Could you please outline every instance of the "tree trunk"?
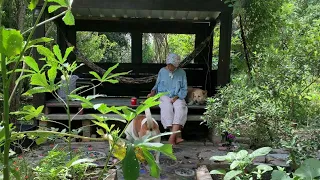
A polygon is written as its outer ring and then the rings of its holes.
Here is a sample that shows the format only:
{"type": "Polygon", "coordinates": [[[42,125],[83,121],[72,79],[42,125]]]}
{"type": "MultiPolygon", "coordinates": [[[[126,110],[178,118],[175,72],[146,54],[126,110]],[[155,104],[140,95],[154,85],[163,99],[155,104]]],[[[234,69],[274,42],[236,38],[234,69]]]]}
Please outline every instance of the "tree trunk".
{"type": "Polygon", "coordinates": [[[248,70],[248,74],[250,79],[252,78],[251,71],[251,67],[249,59],[249,52],[247,46],[246,38],[245,37],[244,28],[242,23],[242,19],[241,15],[239,15],[240,23],[241,36],[244,50],[246,62],[248,70]]]}

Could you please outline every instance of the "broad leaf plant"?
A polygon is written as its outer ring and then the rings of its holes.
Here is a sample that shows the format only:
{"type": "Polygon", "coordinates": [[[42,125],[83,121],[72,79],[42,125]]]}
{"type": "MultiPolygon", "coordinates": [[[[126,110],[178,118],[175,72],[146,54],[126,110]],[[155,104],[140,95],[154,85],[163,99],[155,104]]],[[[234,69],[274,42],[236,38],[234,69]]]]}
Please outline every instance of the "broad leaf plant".
{"type": "MultiPolygon", "coordinates": [[[[145,109],[159,104],[158,99],[164,94],[159,94],[146,100],[145,102],[135,109],[124,106],[118,107],[113,106],[111,107],[104,103],[98,104],[93,104],[92,100],[103,95],[82,97],[82,93],[98,86],[104,83],[118,83],[116,77],[127,74],[127,72],[112,74],[112,71],[118,67],[118,64],[111,67],[100,77],[96,72],[90,72],[94,79],[93,80],[98,82],[96,86],[89,88],[85,86],[75,89],[64,99],[58,96],[57,89],[65,87],[69,93],[69,87],[60,81],[57,82],[57,75],[62,74],[65,78],[66,84],[70,84],[70,77],[74,74],[75,70],[83,65],[75,62],[68,62],[68,56],[73,51],[73,47],[67,48],[65,52],[61,52],[59,46],[55,45],[52,50],[40,44],[51,42],[53,39],[43,37],[36,39],[32,39],[36,28],[49,22],[61,17],[66,25],[74,25],[75,21],[71,11],[73,0],[44,0],[42,8],[33,27],[23,32],[13,29],[9,29],[1,25],[2,11],[2,6],[5,0],[0,0],[0,50],[1,70],[3,89],[3,111],[0,128],[0,145],[3,149],[0,154],[1,169],[0,170],[4,180],[12,179],[11,175],[16,179],[21,179],[18,172],[12,167],[12,156],[10,149],[10,144],[15,141],[24,137],[34,139],[38,145],[46,142],[48,138],[57,137],[64,138],[68,143],[69,150],[71,153],[71,138],[77,138],[93,140],[104,140],[109,142],[110,147],[103,171],[101,173],[99,179],[101,179],[103,174],[117,165],[121,165],[123,170],[125,179],[134,180],[139,178],[140,162],[146,162],[150,167],[150,175],[157,178],[160,176],[160,167],[156,164],[153,156],[149,150],[159,151],[175,160],[171,145],[158,143],[149,142],[156,137],[145,136],[141,141],[129,142],[121,138],[124,132],[107,124],[109,119],[105,115],[109,113],[113,113],[117,114],[122,118],[117,121],[128,123],[135,118],[138,114],[143,113],[145,109]],[[15,92],[9,92],[9,85],[13,78],[13,73],[21,73],[15,84],[17,87],[22,79],[29,78],[32,88],[25,94],[30,95],[41,93],[50,93],[58,100],[63,103],[68,116],[68,126],[60,132],[56,129],[49,130],[45,129],[40,129],[33,131],[22,132],[16,131],[14,124],[10,124],[9,117],[13,115],[23,116],[23,120],[30,120],[37,119],[43,121],[51,121],[42,114],[44,106],[34,107],[31,105],[24,106],[21,111],[13,112],[9,112],[10,101],[15,92]],[[80,101],[83,109],[91,108],[96,110],[101,114],[91,114],[95,118],[92,122],[99,127],[96,132],[102,137],[96,138],[86,137],[78,135],[78,131],[71,129],[71,123],[74,118],[70,113],[70,101],[80,101]],[[42,57],[39,61],[44,61],[45,65],[40,67],[37,62],[32,56],[27,55],[26,50],[36,49],[42,57]],[[47,9],[49,14],[61,9],[61,13],[53,16],[53,17],[42,22],[39,21],[47,9]],[[111,165],[107,165],[112,155],[119,159],[118,163],[111,165]],[[14,63],[14,69],[8,69],[8,65],[14,63]],[[26,40],[22,37],[27,33],[29,34],[26,40]]],[[[70,158],[67,168],[72,168],[75,164],[84,163],[90,163],[89,159],[80,159],[78,155],[70,158]]],[[[29,9],[34,11],[38,4],[38,0],[29,0],[29,9]]],[[[57,170],[57,174],[65,169],[62,168],[57,170]]],[[[159,134],[159,136],[169,135],[170,133],[159,134]]]]}

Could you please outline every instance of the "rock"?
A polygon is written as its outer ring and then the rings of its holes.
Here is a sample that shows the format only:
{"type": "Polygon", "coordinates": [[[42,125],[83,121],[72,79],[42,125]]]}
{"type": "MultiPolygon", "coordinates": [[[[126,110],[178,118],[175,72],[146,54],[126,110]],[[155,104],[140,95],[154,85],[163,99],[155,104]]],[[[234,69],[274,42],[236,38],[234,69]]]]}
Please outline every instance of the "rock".
{"type": "Polygon", "coordinates": [[[274,149],[269,153],[274,154],[289,154],[289,151],[288,151],[284,149],[274,149]]]}
{"type": "Polygon", "coordinates": [[[286,162],[287,162],[289,155],[287,154],[270,154],[266,156],[266,162],[274,165],[277,166],[287,167],[288,166],[286,162]]]}
{"type": "Polygon", "coordinates": [[[212,180],[212,178],[206,166],[204,165],[202,166],[200,166],[196,171],[196,179],[199,180],[212,180]]]}
{"type": "Polygon", "coordinates": [[[259,156],[261,157],[256,157],[253,161],[253,163],[265,163],[266,161],[266,156],[259,156]]]}

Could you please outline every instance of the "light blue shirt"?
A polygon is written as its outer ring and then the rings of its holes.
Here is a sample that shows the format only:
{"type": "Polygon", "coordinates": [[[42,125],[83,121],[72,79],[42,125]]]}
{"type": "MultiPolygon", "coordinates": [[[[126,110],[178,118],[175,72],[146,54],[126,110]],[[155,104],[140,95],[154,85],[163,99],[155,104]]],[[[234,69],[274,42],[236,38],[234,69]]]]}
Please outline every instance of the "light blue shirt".
{"type": "Polygon", "coordinates": [[[178,96],[181,100],[186,98],[187,94],[187,81],[186,74],[184,70],[180,68],[176,69],[172,74],[173,74],[173,78],[169,77],[170,71],[168,70],[164,67],[165,68],[161,68],[158,74],[157,80],[155,86],[151,89],[154,90],[158,93],[168,92],[170,94],[166,95],[172,98],[178,96]]]}

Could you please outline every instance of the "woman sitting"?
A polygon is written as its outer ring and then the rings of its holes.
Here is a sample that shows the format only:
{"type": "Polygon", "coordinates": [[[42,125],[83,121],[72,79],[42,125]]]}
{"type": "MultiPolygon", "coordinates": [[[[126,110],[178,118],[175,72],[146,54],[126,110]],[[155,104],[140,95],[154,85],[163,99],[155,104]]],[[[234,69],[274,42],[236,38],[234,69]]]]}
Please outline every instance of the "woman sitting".
{"type": "MultiPolygon", "coordinates": [[[[187,118],[188,109],[186,105],[185,99],[187,95],[187,81],[186,74],[184,70],[178,67],[180,62],[180,56],[176,54],[172,53],[167,56],[166,62],[167,66],[160,69],[157,79],[156,83],[148,97],[153,96],[157,93],[167,92],[168,94],[160,98],[161,122],[164,128],[167,129],[169,128],[171,132],[175,132],[182,129],[186,122],[187,118]]],[[[177,134],[172,134],[169,139],[169,143],[174,145],[182,142],[181,133],[177,134]]]]}

